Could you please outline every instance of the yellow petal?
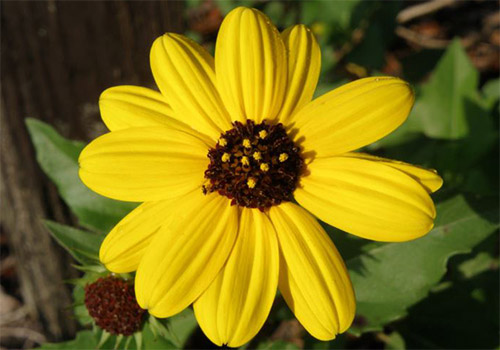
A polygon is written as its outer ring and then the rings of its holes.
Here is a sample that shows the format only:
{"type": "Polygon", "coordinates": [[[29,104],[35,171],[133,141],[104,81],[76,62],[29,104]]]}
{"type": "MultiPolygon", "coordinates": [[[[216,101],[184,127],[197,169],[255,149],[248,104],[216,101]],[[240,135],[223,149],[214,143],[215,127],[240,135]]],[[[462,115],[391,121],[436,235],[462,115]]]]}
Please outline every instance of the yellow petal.
{"type": "Polygon", "coordinates": [[[207,51],[189,38],[177,34],[167,33],[154,41],[151,51],[151,66],[154,78],[161,92],[174,111],[174,116],[179,120],[189,125],[195,129],[216,139],[220,136],[221,132],[231,129],[230,118],[221,100],[215,85],[214,60],[207,51]]]}
{"type": "Polygon", "coordinates": [[[175,128],[179,127],[186,128],[186,125],[172,118],[173,112],[162,95],[155,91],[147,88],[136,86],[115,86],[104,91],[101,95],[99,101],[99,105],[102,119],[110,131],[113,131],[132,127],[155,126],[167,126],[175,128]]]}
{"type": "Polygon", "coordinates": [[[311,101],[316,87],[320,72],[321,64],[321,52],[314,35],[309,28],[303,25],[296,25],[287,29],[281,34],[288,54],[288,78],[287,89],[283,105],[279,115],[279,121],[286,124],[295,113],[311,101]]]}
{"type": "Polygon", "coordinates": [[[400,161],[388,159],[371,155],[364,153],[355,153],[353,152],[344,154],[344,156],[371,160],[379,162],[397,169],[405,173],[411,177],[423,186],[429,193],[433,193],[440,189],[443,183],[443,179],[439,176],[436,170],[432,169],[428,169],[410,164],[400,161]]]}
{"type": "Polygon", "coordinates": [[[263,325],[269,313],[275,297],[278,283],[279,259],[278,244],[273,226],[265,214],[257,210],[243,208],[241,216],[238,237],[230,256],[226,264],[215,280],[194,304],[195,315],[201,328],[210,340],[219,346],[226,344],[232,347],[239,347],[247,342],[256,335],[263,325]]]}
{"type": "Polygon", "coordinates": [[[228,258],[235,241],[238,229],[238,210],[236,206],[231,206],[228,199],[216,194],[204,196],[199,190],[180,201],[176,217],[168,227],[162,227],[141,261],[136,276],[135,290],[138,302],[140,306],[156,317],[169,317],[181,311],[192,303],[210,284],[214,280],[228,258]]]}
{"type": "Polygon", "coordinates": [[[294,116],[289,124],[290,129],[295,130],[296,134],[295,140],[301,145],[305,152],[311,152],[317,157],[325,157],[339,154],[354,150],[378,140],[391,132],[405,121],[413,105],[414,99],[413,91],[407,83],[397,78],[389,77],[372,77],[358,80],[336,89],[310,102],[294,116]]]}
{"type": "Polygon", "coordinates": [[[426,190],[416,181],[403,172],[379,162],[349,157],[334,157],[314,160],[308,167],[310,174],[301,178],[301,187],[295,191],[295,198],[300,204],[326,223],[358,236],[378,241],[407,241],[423,236],[432,229],[434,220],[436,214],[434,205],[426,190]]]}
{"type": "Polygon", "coordinates": [[[265,119],[274,119],[281,108],[286,87],[287,64],[285,47],[279,33],[268,17],[258,10],[239,7],[230,12],[224,20],[220,28],[216,44],[215,58],[217,85],[223,100],[233,120],[245,121],[247,118],[259,122],[265,119]]]}
{"type": "Polygon", "coordinates": [[[288,305],[300,322],[310,334],[321,340],[329,340],[348,329],[353,320],[355,312],[355,301],[354,292],[344,262],[332,242],[318,222],[306,211],[293,203],[287,202],[270,209],[270,217],[276,230],[282,256],[280,267],[279,287],[288,305]]]}
{"type": "Polygon", "coordinates": [[[116,225],[106,237],[100,248],[100,260],[106,267],[109,270],[116,273],[122,273],[131,272],[137,270],[138,265],[146,250],[161,226],[165,226],[169,224],[173,217],[177,204],[177,200],[162,200],[164,201],[149,202],[143,203],[131,212],[116,225]]]}
{"type": "Polygon", "coordinates": [[[153,127],[133,128],[116,131],[106,134],[92,141],[81,153],[79,158],[80,168],[79,174],[82,182],[94,191],[104,196],[120,200],[143,202],[174,198],[201,187],[208,162],[207,154],[208,146],[194,130],[192,134],[165,127],[153,127]]]}

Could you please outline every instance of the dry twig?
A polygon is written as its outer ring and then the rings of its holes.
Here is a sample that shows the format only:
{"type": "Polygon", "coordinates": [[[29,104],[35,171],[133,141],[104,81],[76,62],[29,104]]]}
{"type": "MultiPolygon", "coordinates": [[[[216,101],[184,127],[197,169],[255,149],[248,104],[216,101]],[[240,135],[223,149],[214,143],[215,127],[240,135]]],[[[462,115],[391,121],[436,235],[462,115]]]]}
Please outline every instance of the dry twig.
{"type": "Polygon", "coordinates": [[[395,31],[397,35],[406,40],[421,47],[433,49],[438,49],[447,47],[451,41],[447,40],[437,39],[426,36],[407,28],[402,26],[398,26],[395,31]]]}
{"type": "Polygon", "coordinates": [[[428,14],[435,12],[445,7],[450,6],[458,2],[455,0],[434,0],[426,2],[406,8],[399,13],[396,18],[398,23],[405,23],[415,18],[428,14]]]}

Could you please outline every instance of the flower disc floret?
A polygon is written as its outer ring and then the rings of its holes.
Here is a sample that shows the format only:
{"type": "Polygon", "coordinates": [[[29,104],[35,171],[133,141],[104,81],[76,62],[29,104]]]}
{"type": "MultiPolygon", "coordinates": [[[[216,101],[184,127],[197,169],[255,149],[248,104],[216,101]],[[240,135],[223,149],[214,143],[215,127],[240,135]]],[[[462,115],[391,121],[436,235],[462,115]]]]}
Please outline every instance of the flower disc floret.
{"type": "Polygon", "coordinates": [[[124,280],[112,276],[104,278],[100,278],[93,283],[85,286],[85,305],[90,315],[98,326],[102,329],[112,334],[118,334],[128,336],[139,330],[142,324],[145,310],[141,309],[136,300],[133,285],[124,280]]]}
{"type": "Polygon", "coordinates": [[[281,123],[273,124],[264,121],[256,125],[251,119],[244,124],[238,121],[233,123],[234,128],[222,134],[215,148],[210,149],[208,153],[210,163],[204,177],[209,181],[203,188],[204,193],[216,192],[231,199],[231,204],[251,208],[258,208],[262,211],[281,202],[291,200],[304,164],[299,149],[288,136],[285,129],[281,123]]]}

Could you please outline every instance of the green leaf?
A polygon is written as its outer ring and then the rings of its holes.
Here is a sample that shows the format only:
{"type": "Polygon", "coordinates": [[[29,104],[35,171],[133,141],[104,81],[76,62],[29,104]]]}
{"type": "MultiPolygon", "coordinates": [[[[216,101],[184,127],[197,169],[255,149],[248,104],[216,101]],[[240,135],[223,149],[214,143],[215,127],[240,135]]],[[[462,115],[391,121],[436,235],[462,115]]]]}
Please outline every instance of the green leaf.
{"type": "Polygon", "coordinates": [[[40,349],[59,349],[63,350],[72,349],[96,349],[98,342],[95,335],[92,331],[87,330],[78,332],[75,339],[69,341],[57,343],[46,343],[41,345],[40,349]]]}
{"type": "MultiPolygon", "coordinates": [[[[97,347],[97,349],[101,349],[104,344],[110,339],[112,335],[106,331],[102,330],[101,334],[97,347]]],[[[115,340],[115,345],[116,343],[116,338],[115,340]]]]}
{"type": "Polygon", "coordinates": [[[349,332],[356,334],[382,329],[383,325],[405,316],[408,308],[427,296],[432,287],[438,283],[445,273],[448,259],[454,255],[467,252],[487,238],[498,226],[498,199],[479,202],[470,200],[462,196],[456,196],[438,205],[438,216],[435,227],[426,237],[409,242],[401,243],[377,244],[363,253],[346,261],[355,290],[357,301],[357,317],[349,332]]]}
{"type": "Polygon", "coordinates": [[[426,299],[412,308],[407,318],[401,323],[394,325],[404,337],[409,349],[490,349],[497,348],[499,344],[498,332],[499,326],[498,312],[499,308],[499,279],[498,270],[490,270],[479,275],[474,278],[453,283],[450,287],[432,294],[426,299]]]}
{"type": "Polygon", "coordinates": [[[323,22],[334,29],[334,32],[341,33],[346,37],[352,28],[352,15],[360,3],[360,0],[341,1],[337,1],[333,4],[326,1],[311,0],[302,2],[302,9],[301,14],[302,18],[301,23],[305,23],[307,25],[311,25],[316,22],[323,22]],[[333,6],[335,10],[331,10],[333,6]]]}
{"type": "Polygon", "coordinates": [[[275,1],[277,2],[270,2],[266,4],[264,12],[270,18],[271,22],[277,26],[278,27],[280,27],[280,23],[283,16],[285,12],[285,4],[281,2],[275,1]]]}
{"type": "Polygon", "coordinates": [[[99,248],[104,238],[102,235],[81,230],[71,227],[63,225],[47,220],[45,224],[51,234],[57,241],[63,247],[79,262],[83,264],[94,264],[99,261],[99,248]]]}
{"type": "Polygon", "coordinates": [[[422,87],[422,94],[415,106],[415,117],[421,120],[422,125],[422,129],[427,136],[435,138],[452,139],[459,139],[468,135],[467,118],[466,120],[467,113],[465,103],[465,98],[476,94],[478,83],[479,74],[468,58],[459,40],[455,39],[449,46],[435,69],[429,82],[422,87]]]}
{"type": "Polygon", "coordinates": [[[500,78],[496,78],[498,79],[494,79],[490,80],[483,86],[482,91],[484,95],[488,98],[493,100],[494,101],[498,101],[500,98],[500,78]]]}
{"type": "Polygon", "coordinates": [[[75,317],[80,324],[84,326],[91,325],[93,321],[93,319],[89,314],[87,309],[84,303],[85,293],[84,289],[81,285],[76,285],[73,290],[73,294],[74,304],[73,310],[75,317]]]}
{"type": "Polygon", "coordinates": [[[116,201],[101,196],[88,189],[80,180],[78,174],[78,157],[84,146],[84,143],[67,140],[55,131],[51,126],[36,119],[28,118],[26,124],[36,151],[37,160],[43,170],[56,185],[61,196],[72,211],[78,217],[80,225],[107,232],[120,220],[138,204],[116,201]]]}
{"type": "Polygon", "coordinates": [[[166,349],[179,349],[164,338],[154,336],[149,327],[145,327],[142,331],[128,337],[112,335],[106,332],[101,331],[95,332],[88,330],[78,332],[75,339],[69,341],[57,343],[46,343],[41,345],[40,349],[59,349],[63,350],[72,349],[84,350],[91,349],[100,349],[104,350],[111,349],[123,349],[127,347],[130,349],[166,349]],[[130,341],[133,337],[134,342],[130,341]],[[121,341],[126,338],[125,342],[121,341]]]}
{"type": "Polygon", "coordinates": [[[494,257],[488,252],[480,252],[473,258],[464,262],[459,268],[462,273],[466,278],[470,278],[475,276],[494,267],[498,268],[498,259],[494,257]]]}
{"type": "Polygon", "coordinates": [[[499,266],[498,245],[499,235],[492,235],[476,247],[472,253],[465,256],[461,256],[453,259],[452,272],[455,277],[455,281],[461,281],[465,279],[469,279],[477,276],[485,272],[493,270],[498,270],[499,266]]]}
{"type": "Polygon", "coordinates": [[[142,337],[142,348],[147,350],[150,349],[177,349],[182,348],[175,345],[167,339],[161,336],[155,335],[151,330],[148,324],[146,323],[143,328],[142,333],[141,331],[142,337]]]}
{"type": "MultiPolygon", "coordinates": [[[[143,348],[143,339],[142,332],[137,332],[133,334],[134,339],[136,344],[136,348],[139,350],[142,350],[143,348]]],[[[154,339],[156,339],[156,335],[154,335],[154,339]]]]}
{"type": "Polygon", "coordinates": [[[187,308],[180,313],[167,319],[157,319],[151,315],[148,322],[152,332],[159,335],[178,347],[181,348],[185,345],[189,337],[196,328],[197,326],[197,322],[195,318],[194,313],[191,308],[187,308]]]}
{"type": "Polygon", "coordinates": [[[382,340],[384,341],[386,350],[402,350],[406,349],[406,347],[404,339],[400,333],[396,332],[393,332],[389,335],[383,335],[382,340]]]}
{"type": "Polygon", "coordinates": [[[500,102],[499,104],[500,96],[500,78],[498,79],[490,80],[483,86],[482,91],[482,92],[485,97],[485,103],[490,106],[497,106],[495,113],[495,114],[497,118],[500,111],[500,102]]]}
{"type": "Polygon", "coordinates": [[[180,346],[183,347],[186,343],[190,335],[191,335],[198,325],[192,309],[187,307],[185,310],[178,314],[172,317],[168,318],[168,326],[171,333],[175,334],[180,346]]]}
{"type": "MultiPolygon", "coordinates": [[[[396,145],[388,143],[389,138],[393,140],[400,130],[378,142],[377,146],[385,146],[381,155],[388,158],[396,159],[436,169],[440,175],[444,178],[445,190],[458,189],[462,193],[473,193],[481,195],[487,195],[497,192],[498,180],[498,167],[491,164],[498,164],[498,153],[496,145],[498,144],[498,128],[492,115],[486,106],[476,97],[465,97],[462,103],[465,109],[468,134],[459,140],[438,140],[427,138],[421,134],[414,138],[410,137],[411,133],[401,134],[400,143],[396,145]]],[[[415,121],[413,113],[407,123],[415,121]]]]}

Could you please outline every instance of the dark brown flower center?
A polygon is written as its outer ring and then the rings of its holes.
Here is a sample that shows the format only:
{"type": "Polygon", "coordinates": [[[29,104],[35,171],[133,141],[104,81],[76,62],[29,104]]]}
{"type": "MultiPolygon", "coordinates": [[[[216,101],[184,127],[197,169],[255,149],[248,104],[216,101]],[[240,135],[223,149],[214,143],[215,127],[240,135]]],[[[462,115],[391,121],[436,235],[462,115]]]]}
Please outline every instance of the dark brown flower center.
{"type": "Polygon", "coordinates": [[[136,300],[133,285],[124,280],[114,277],[110,277],[100,278],[93,283],[85,286],[85,304],[90,315],[98,326],[103,329],[112,334],[120,334],[128,336],[139,330],[142,324],[145,310],[141,309],[136,300]]]}
{"type": "Polygon", "coordinates": [[[209,181],[203,188],[204,193],[216,192],[231,199],[231,204],[251,208],[258,208],[262,211],[267,208],[291,200],[304,164],[299,149],[288,136],[282,124],[268,124],[265,120],[258,125],[249,119],[245,125],[239,122],[233,122],[234,128],[229,130],[222,134],[215,148],[210,149],[208,153],[210,163],[205,173],[205,178],[209,181]]]}

